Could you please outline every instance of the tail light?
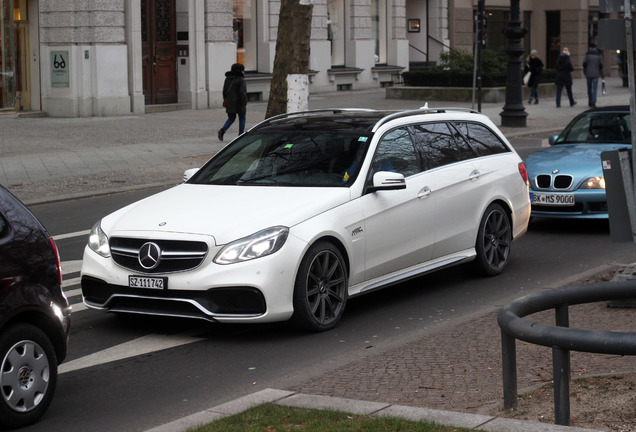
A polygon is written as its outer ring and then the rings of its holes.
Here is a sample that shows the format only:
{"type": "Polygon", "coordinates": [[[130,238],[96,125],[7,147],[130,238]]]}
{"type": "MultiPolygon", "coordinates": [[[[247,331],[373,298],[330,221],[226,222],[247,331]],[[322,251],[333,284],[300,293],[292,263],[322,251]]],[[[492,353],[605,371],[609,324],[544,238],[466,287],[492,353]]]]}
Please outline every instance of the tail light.
{"type": "Polygon", "coordinates": [[[528,175],[526,166],[525,166],[524,162],[520,162],[518,165],[518,169],[520,174],[526,185],[529,185],[528,179],[528,175]]]}
{"type": "Polygon", "coordinates": [[[57,271],[58,281],[61,286],[62,282],[62,271],[60,257],[58,249],[53,238],[49,238],[53,250],[55,254],[57,263],[56,265],[57,267],[57,271]]]}

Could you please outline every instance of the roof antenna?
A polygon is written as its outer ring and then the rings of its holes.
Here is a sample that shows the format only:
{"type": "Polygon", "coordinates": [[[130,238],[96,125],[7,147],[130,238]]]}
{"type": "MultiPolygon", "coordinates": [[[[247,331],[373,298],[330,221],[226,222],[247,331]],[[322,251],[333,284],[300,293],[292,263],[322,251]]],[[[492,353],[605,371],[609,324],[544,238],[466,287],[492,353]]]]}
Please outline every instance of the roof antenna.
{"type": "Polygon", "coordinates": [[[425,110],[429,109],[428,102],[426,102],[424,106],[419,109],[423,109],[425,110]]]}

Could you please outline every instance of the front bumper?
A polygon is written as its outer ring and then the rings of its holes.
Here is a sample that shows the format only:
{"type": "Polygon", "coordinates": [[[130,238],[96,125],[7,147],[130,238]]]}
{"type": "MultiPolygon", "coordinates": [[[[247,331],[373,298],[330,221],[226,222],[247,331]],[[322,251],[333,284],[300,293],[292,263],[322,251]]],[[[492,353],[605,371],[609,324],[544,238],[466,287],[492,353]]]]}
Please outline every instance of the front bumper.
{"type": "Polygon", "coordinates": [[[82,292],[85,304],[89,307],[106,311],[200,319],[215,322],[271,322],[288,320],[293,312],[293,292],[296,272],[305,247],[304,243],[293,236],[289,236],[285,245],[275,254],[245,262],[227,265],[219,265],[212,262],[213,254],[207,257],[201,265],[189,271],[159,274],[143,274],[119,266],[110,258],[103,258],[86,246],[84,253],[81,277],[82,292]],[[129,286],[129,276],[167,277],[167,289],[148,288],[133,288],[129,286]]]}
{"type": "MultiPolygon", "coordinates": [[[[553,218],[566,218],[589,219],[608,219],[608,211],[606,193],[604,189],[598,189],[580,190],[568,193],[574,193],[575,203],[573,206],[556,206],[532,204],[531,217],[553,218]]],[[[533,193],[554,193],[549,191],[530,189],[531,197],[533,193]]]]}

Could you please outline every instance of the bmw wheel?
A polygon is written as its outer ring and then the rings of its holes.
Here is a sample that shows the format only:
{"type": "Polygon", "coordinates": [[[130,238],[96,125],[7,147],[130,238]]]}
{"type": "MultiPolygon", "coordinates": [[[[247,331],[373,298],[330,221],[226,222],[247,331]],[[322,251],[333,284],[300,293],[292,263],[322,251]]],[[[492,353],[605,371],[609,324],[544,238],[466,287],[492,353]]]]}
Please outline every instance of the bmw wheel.
{"type": "Polygon", "coordinates": [[[0,337],[0,428],[15,428],[27,426],[38,420],[44,413],[50,404],[56,387],[57,377],[57,365],[56,356],[52,345],[45,333],[38,328],[28,324],[18,324],[7,329],[0,337]]]}
{"type": "Polygon", "coordinates": [[[476,270],[485,275],[490,276],[501,274],[507,265],[512,238],[511,224],[509,218],[502,207],[498,204],[491,204],[487,209],[480,223],[479,229],[476,242],[476,250],[477,254],[474,264],[476,270]]]}
{"type": "Polygon", "coordinates": [[[341,253],[335,246],[327,242],[319,242],[312,246],[302,260],[296,279],[293,298],[294,310],[293,320],[299,327],[313,331],[324,331],[335,327],[343,315],[347,298],[347,270],[341,253]]]}

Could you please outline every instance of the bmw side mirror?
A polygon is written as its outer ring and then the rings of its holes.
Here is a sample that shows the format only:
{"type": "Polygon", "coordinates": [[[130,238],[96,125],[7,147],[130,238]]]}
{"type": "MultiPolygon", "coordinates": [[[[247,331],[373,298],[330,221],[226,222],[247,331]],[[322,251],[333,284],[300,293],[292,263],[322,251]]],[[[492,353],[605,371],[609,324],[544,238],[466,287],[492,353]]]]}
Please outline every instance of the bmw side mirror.
{"type": "Polygon", "coordinates": [[[559,136],[560,135],[554,135],[550,136],[548,142],[550,146],[554,145],[557,140],[559,136]]]}
{"type": "Polygon", "coordinates": [[[184,172],[183,178],[183,182],[186,183],[197,171],[198,173],[199,168],[192,168],[194,169],[189,169],[184,172]]]}

